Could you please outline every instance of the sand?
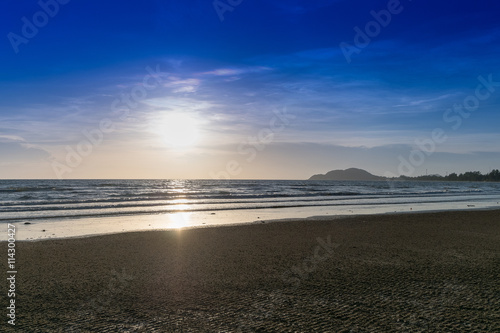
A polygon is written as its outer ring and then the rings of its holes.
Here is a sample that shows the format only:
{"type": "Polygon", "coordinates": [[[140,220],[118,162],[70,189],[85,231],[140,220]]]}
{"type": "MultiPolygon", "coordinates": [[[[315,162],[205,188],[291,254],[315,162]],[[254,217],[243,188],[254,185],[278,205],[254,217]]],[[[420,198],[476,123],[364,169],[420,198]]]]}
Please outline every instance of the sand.
{"type": "MultiPolygon", "coordinates": [[[[361,332],[500,332],[500,211],[468,211],[416,214],[364,216],[331,220],[285,222],[199,229],[127,233],[86,238],[29,242],[17,242],[17,264],[16,330],[26,332],[361,332]]],[[[0,330],[11,331],[4,313],[0,330]]],[[[7,253],[6,242],[1,243],[1,253],[7,253]]],[[[2,307],[6,313],[7,300],[2,297],[2,307]]],[[[7,271],[6,260],[2,260],[2,270],[7,271]]],[[[3,283],[2,295],[8,285],[3,283]]]]}

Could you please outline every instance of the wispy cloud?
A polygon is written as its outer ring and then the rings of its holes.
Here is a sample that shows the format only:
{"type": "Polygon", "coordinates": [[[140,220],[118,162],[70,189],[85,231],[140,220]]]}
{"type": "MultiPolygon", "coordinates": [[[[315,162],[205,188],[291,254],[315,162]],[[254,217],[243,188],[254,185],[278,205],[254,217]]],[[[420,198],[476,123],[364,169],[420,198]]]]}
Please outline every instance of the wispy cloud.
{"type": "Polygon", "coordinates": [[[262,66],[255,66],[251,67],[231,68],[220,68],[200,73],[202,75],[225,76],[234,76],[252,73],[259,73],[269,71],[273,70],[271,69],[273,68],[262,66]]]}
{"type": "Polygon", "coordinates": [[[201,83],[200,79],[193,78],[181,79],[177,77],[173,76],[169,77],[169,82],[168,82],[163,85],[168,88],[172,88],[173,93],[193,93],[197,91],[198,87],[201,83]]]}
{"type": "Polygon", "coordinates": [[[4,135],[0,134],[0,142],[25,142],[24,138],[21,137],[17,135],[4,135]]]}
{"type": "MultiPolygon", "coordinates": [[[[394,107],[416,106],[419,106],[423,104],[426,104],[434,102],[448,99],[452,98],[456,98],[456,94],[446,94],[432,98],[422,99],[413,100],[409,101],[406,104],[402,104],[394,105],[394,107]]],[[[406,101],[409,98],[405,97],[406,101]]]]}

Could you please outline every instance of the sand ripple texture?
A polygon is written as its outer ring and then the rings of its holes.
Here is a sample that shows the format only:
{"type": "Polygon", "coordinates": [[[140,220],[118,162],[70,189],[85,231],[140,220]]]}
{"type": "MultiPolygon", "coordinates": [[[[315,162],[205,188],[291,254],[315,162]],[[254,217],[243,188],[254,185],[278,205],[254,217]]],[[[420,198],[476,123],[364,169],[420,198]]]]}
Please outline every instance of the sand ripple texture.
{"type": "MultiPolygon", "coordinates": [[[[15,330],[2,323],[1,331],[9,332],[235,332],[500,332],[500,215],[498,211],[475,211],[359,217],[328,221],[305,221],[173,231],[131,233],[79,239],[32,242],[18,242],[17,323],[15,330]],[[326,240],[328,235],[337,246],[327,255],[322,251],[322,261],[313,259],[319,238],[326,240]]],[[[1,243],[2,253],[7,253],[6,244],[1,243]]]]}

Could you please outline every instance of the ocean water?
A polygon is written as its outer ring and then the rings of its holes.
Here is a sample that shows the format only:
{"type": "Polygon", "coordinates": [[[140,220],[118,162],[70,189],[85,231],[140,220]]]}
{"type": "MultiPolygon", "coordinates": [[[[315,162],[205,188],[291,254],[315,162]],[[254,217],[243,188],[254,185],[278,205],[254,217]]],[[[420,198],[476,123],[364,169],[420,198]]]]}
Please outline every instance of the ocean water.
{"type": "Polygon", "coordinates": [[[191,226],[248,222],[265,219],[299,218],[317,215],[343,215],[407,211],[487,208],[500,207],[500,183],[455,182],[313,181],[269,180],[0,180],[0,223],[17,224],[25,233],[25,239],[52,237],[61,237],[145,229],[145,223],[152,228],[191,226]],[[142,221],[142,227],[136,221],[142,221]]]}

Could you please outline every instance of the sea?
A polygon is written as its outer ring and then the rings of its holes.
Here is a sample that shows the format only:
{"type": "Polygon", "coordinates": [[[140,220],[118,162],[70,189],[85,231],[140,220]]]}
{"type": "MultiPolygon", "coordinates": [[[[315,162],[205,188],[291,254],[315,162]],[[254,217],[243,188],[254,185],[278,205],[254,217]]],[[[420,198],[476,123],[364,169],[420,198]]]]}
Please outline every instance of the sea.
{"type": "Polygon", "coordinates": [[[337,216],[432,211],[487,209],[500,208],[500,183],[480,182],[375,181],[322,181],[300,180],[0,180],[0,221],[5,227],[0,240],[7,240],[7,224],[15,227],[17,240],[30,240],[75,237],[142,230],[179,229],[197,227],[207,227],[245,223],[264,223],[309,218],[332,218],[337,216]]]}

